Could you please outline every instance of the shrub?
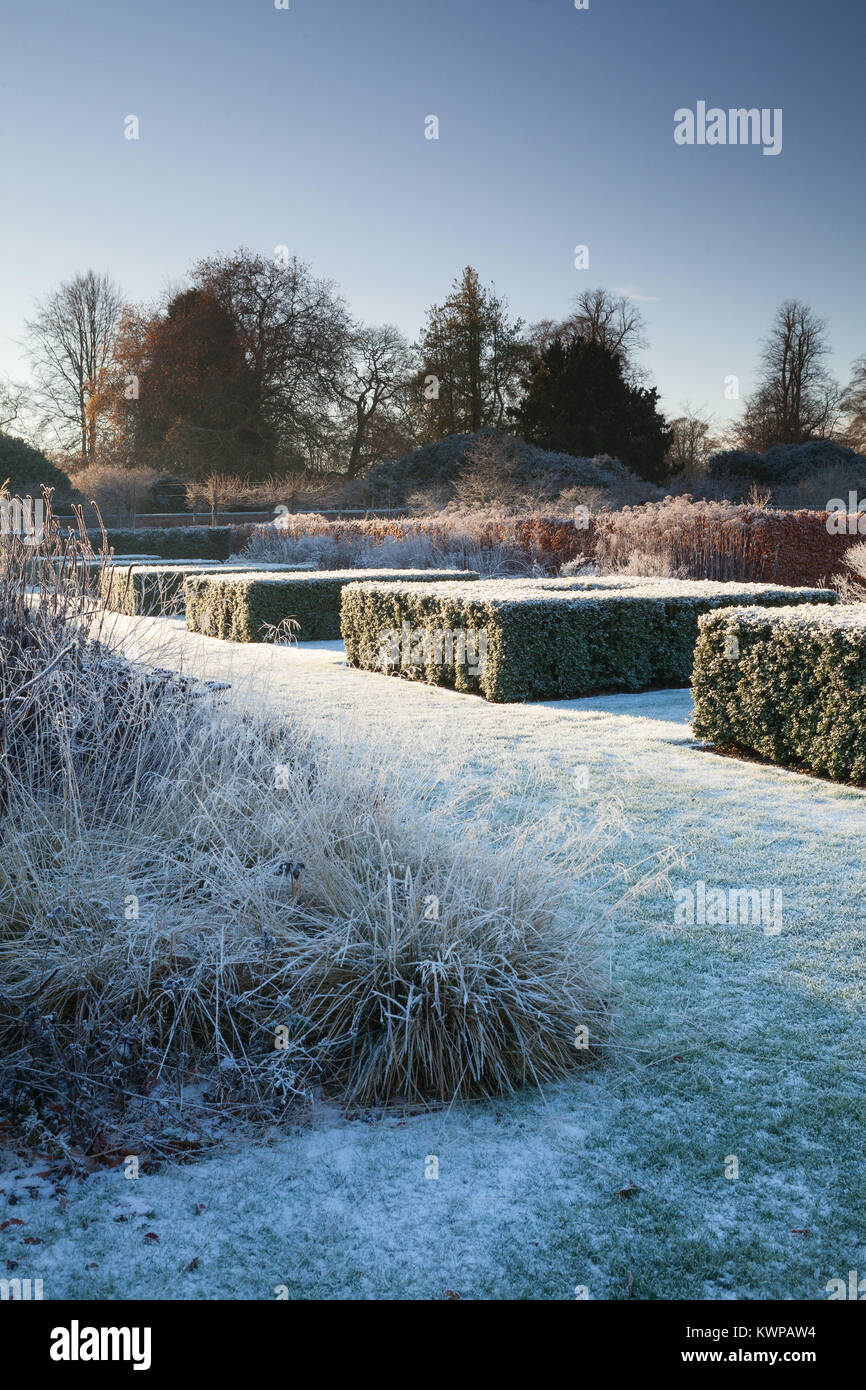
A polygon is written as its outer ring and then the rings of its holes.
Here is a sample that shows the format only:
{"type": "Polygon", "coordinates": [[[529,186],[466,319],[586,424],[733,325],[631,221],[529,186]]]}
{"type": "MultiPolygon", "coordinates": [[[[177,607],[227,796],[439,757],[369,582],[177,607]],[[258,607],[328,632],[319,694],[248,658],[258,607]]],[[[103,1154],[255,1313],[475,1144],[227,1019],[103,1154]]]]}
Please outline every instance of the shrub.
{"type": "MultiPolygon", "coordinates": [[[[85,1153],[187,1149],[197,1121],[189,1077],[208,1094],[209,1114],[271,1115],[326,1080],[333,1094],[361,1104],[496,1094],[556,1077],[595,1058],[606,1035],[608,1009],[590,880],[611,838],[596,827],[587,835],[522,795],[516,811],[507,792],[508,826],[489,829],[503,808],[458,788],[445,795],[428,765],[344,740],[328,742],[279,717],[258,720],[216,707],[210,692],[183,678],[127,661],[93,638],[100,618],[86,596],[44,585],[41,603],[33,604],[22,575],[23,546],[0,545],[0,707],[2,711],[0,905],[0,1106],[45,1141],[85,1153]],[[576,1029],[588,1028],[590,1047],[575,1047],[576,1029]],[[588,881],[578,916],[575,880],[588,881]]],[[[60,561],[55,532],[48,557],[60,561]]]]}
{"type": "Polygon", "coordinates": [[[61,495],[69,494],[71,487],[70,478],[50,461],[44,453],[17,437],[0,432],[0,487],[7,479],[10,491],[15,494],[40,496],[42,487],[54,488],[61,495]]]}
{"type": "Polygon", "coordinates": [[[815,474],[831,469],[843,469],[848,477],[852,488],[866,483],[866,458],[849,447],[827,439],[818,439],[802,443],[777,445],[764,453],[739,449],[724,450],[711,456],[706,467],[710,478],[727,479],[746,479],[775,486],[782,484],[797,484],[815,474]]]}
{"type": "Polygon", "coordinates": [[[452,568],[477,570],[484,578],[509,574],[555,573],[561,564],[588,555],[592,545],[595,519],[586,512],[578,523],[574,512],[509,516],[501,510],[427,517],[327,521],[321,516],[287,516],[272,525],[258,527],[243,552],[244,557],[288,561],[308,560],[325,569],[400,567],[441,569],[452,568]]]}
{"type": "Polygon", "coordinates": [[[399,460],[377,464],[366,476],[363,483],[369,489],[372,503],[395,505],[415,501],[426,507],[456,504],[473,508],[491,501],[535,505],[543,500],[550,502],[579,486],[610,492],[629,500],[659,495],[654,485],[645,483],[617,459],[604,454],[589,458],[547,450],[493,430],[483,430],[476,434],[458,434],[424,445],[399,460]]]}
{"type": "MultiPolygon", "coordinates": [[[[156,555],[162,558],[226,560],[233,551],[236,529],[232,527],[176,526],[178,527],[130,529],[110,528],[106,530],[105,542],[116,554],[125,556],[141,554],[156,555]]],[[[91,528],[87,533],[90,544],[96,552],[103,548],[103,532],[91,528]]]]}
{"type": "Polygon", "coordinates": [[[866,785],[866,605],[828,609],[823,605],[769,611],[748,607],[715,612],[702,617],[696,650],[693,686],[695,702],[694,728],[696,735],[724,748],[747,750],[785,766],[813,771],[843,781],[866,785]]]}
{"type": "Polygon", "coordinates": [[[762,456],[756,451],[734,448],[719,451],[711,455],[707,461],[706,470],[709,477],[723,480],[732,479],[753,479],[760,480],[760,461],[762,456]]]}
{"type": "Polygon", "coordinates": [[[674,577],[816,586],[830,583],[848,547],[858,538],[829,531],[827,512],[806,510],[784,511],[727,502],[693,501],[689,494],[593,517],[594,559],[602,571],[619,572],[626,569],[636,572],[641,564],[645,573],[666,572],[674,577]]]}
{"type": "Polygon", "coordinates": [[[364,577],[382,579],[399,577],[402,582],[422,582],[434,575],[440,580],[478,580],[478,574],[470,571],[375,571],[350,570],[308,572],[289,575],[249,573],[229,576],[204,574],[190,576],[184,583],[184,598],[188,630],[241,642],[260,642],[291,619],[297,626],[297,640],[332,640],[340,637],[340,604],[342,591],[346,584],[364,577]]]}
{"type": "Polygon", "coordinates": [[[757,602],[770,605],[835,602],[835,592],[769,586],[652,580],[576,578],[555,580],[409,585],[369,582],[351,585],[343,594],[342,627],[349,664],[481,694],[491,701],[508,702],[556,697],[573,698],[603,691],[635,691],[656,686],[687,685],[691,671],[699,615],[716,607],[757,602]]]}

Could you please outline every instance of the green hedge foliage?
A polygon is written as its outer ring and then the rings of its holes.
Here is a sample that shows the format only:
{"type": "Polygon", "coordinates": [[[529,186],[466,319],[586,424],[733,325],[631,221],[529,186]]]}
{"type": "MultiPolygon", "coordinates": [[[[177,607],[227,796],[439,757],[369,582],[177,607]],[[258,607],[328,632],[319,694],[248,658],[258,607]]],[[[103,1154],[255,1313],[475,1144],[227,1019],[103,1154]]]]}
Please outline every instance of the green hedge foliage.
{"type": "Polygon", "coordinates": [[[308,572],[307,566],[267,562],[227,565],[217,562],[187,563],[141,564],[137,561],[133,564],[115,564],[102,569],[99,577],[100,597],[107,608],[127,614],[176,614],[184,611],[183,585],[186,578],[195,575],[210,575],[231,576],[234,580],[249,573],[291,573],[308,572]]]}
{"type": "Polygon", "coordinates": [[[473,571],[442,570],[436,571],[357,570],[319,571],[290,574],[201,574],[190,576],[183,585],[187,629],[240,642],[256,642],[265,639],[268,627],[274,627],[287,619],[294,619],[300,624],[295,636],[302,641],[340,638],[340,607],[342,591],[347,584],[366,579],[399,581],[403,583],[429,582],[434,575],[437,581],[479,580],[473,571]]]}
{"type": "Polygon", "coordinates": [[[834,608],[808,606],[769,612],[759,608],[740,608],[711,613],[701,619],[693,682],[696,735],[719,746],[752,752],[784,766],[815,772],[842,781],[866,786],[866,604],[834,608]]]}
{"type": "Polygon", "coordinates": [[[100,597],[105,607],[127,615],[148,614],[175,614],[183,611],[183,581],[192,574],[213,573],[212,567],[178,564],[174,565],[125,565],[105,566],[100,575],[100,597]]]}
{"type": "Polygon", "coordinates": [[[349,664],[479,694],[496,702],[578,697],[598,692],[636,691],[656,687],[688,685],[701,614],[735,604],[784,605],[835,601],[836,593],[749,583],[615,579],[493,580],[480,583],[405,585],[368,582],[349,586],[343,594],[342,629],[349,664]]]}
{"type": "MultiPolygon", "coordinates": [[[[117,555],[130,556],[145,554],[158,556],[164,559],[227,560],[232,552],[234,527],[178,526],[174,527],[137,529],[107,528],[108,545],[117,555]]],[[[94,551],[101,551],[103,544],[102,531],[90,529],[87,534],[94,551]]]]}

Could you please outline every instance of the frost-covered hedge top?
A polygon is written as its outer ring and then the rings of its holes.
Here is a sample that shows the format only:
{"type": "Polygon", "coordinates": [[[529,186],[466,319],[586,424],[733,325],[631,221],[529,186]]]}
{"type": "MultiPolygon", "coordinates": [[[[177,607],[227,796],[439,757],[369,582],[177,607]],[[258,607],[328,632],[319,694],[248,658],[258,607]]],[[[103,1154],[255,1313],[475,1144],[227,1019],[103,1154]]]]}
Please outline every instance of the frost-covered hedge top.
{"type": "Polygon", "coordinates": [[[243,566],[237,566],[217,560],[201,559],[184,559],[170,560],[157,557],[145,557],[146,563],[141,563],[137,557],[123,559],[119,564],[116,556],[114,563],[106,567],[119,572],[130,571],[137,575],[174,574],[185,571],[201,570],[216,577],[229,577],[233,580],[241,579],[246,575],[251,579],[263,574],[284,572],[292,575],[309,572],[304,565],[294,566],[277,562],[248,562],[243,566]]]}
{"type": "Polygon", "coordinates": [[[122,573],[130,571],[135,574],[160,574],[165,573],[176,574],[180,571],[198,568],[209,571],[224,572],[226,568],[222,561],[202,559],[189,559],[167,560],[156,557],[146,557],[145,562],[141,562],[137,557],[127,558],[118,561],[116,557],[114,561],[105,568],[122,573]]]}
{"type": "Polygon", "coordinates": [[[701,624],[722,622],[734,618],[738,625],[755,628],[764,627],[769,623],[817,633],[821,630],[848,631],[866,636],[866,604],[840,605],[823,604],[807,604],[770,610],[759,607],[739,607],[728,609],[718,609],[699,618],[701,624]]]}
{"type": "MultiPolygon", "coordinates": [[[[698,601],[715,600],[772,599],[795,595],[812,598],[816,604],[835,602],[836,594],[832,591],[755,583],[655,579],[648,578],[625,584],[567,579],[539,580],[515,579],[451,582],[446,586],[430,582],[402,586],[398,580],[389,582],[386,591],[392,594],[404,591],[416,601],[426,597],[479,602],[496,606],[514,604],[525,605],[531,602],[593,603],[625,598],[677,599],[698,601]]],[[[382,589],[380,580],[365,580],[357,573],[363,588],[370,593],[382,589]]]]}
{"type": "MultiPolygon", "coordinates": [[[[320,570],[314,571],[301,569],[292,571],[286,570],[282,572],[245,570],[239,573],[234,570],[222,569],[216,574],[204,574],[196,576],[197,580],[220,583],[229,580],[234,584],[264,583],[278,585],[285,583],[302,584],[328,583],[373,580],[381,582],[402,579],[422,580],[431,575],[462,575],[468,571],[453,569],[427,570],[414,570],[360,569],[337,571],[320,570]]],[[[477,585],[482,581],[466,581],[477,585]]],[[[453,582],[448,585],[449,589],[456,587],[453,582]]]]}
{"type": "MultiPolygon", "coordinates": [[[[211,526],[200,524],[191,524],[166,527],[141,527],[137,528],[106,526],[106,533],[110,539],[112,535],[132,535],[138,538],[164,537],[168,533],[175,537],[188,539],[205,533],[216,536],[232,536],[234,528],[230,525],[211,526]]],[[[102,539],[102,530],[93,527],[87,529],[88,536],[102,539]]],[[[78,535],[78,528],[67,525],[64,529],[72,535],[78,535]]]]}

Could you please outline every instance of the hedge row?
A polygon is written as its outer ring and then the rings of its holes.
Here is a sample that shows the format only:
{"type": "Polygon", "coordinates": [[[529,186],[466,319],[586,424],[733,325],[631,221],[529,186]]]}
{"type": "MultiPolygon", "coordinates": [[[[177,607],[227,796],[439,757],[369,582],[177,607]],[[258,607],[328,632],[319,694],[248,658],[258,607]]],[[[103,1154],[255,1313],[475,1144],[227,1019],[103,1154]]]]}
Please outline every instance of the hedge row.
{"type": "Polygon", "coordinates": [[[696,578],[809,586],[827,585],[844,566],[845,551],[853,544],[864,539],[866,517],[848,519],[829,512],[804,509],[787,511],[711,502],[691,502],[683,497],[607,513],[594,517],[593,556],[601,565],[614,564],[636,551],[645,556],[652,555],[669,564],[674,571],[696,578]]]}
{"type": "Polygon", "coordinates": [[[173,614],[183,611],[183,586],[185,578],[193,574],[213,572],[211,566],[179,564],[175,565],[123,565],[107,566],[100,572],[99,595],[105,607],[124,614],[173,614]]]}
{"type": "Polygon", "coordinates": [[[346,585],[365,579],[400,581],[407,584],[428,581],[434,576],[437,581],[479,580],[473,571],[443,570],[433,571],[357,570],[321,571],[290,574],[200,574],[187,577],[184,586],[187,629],[240,642],[256,642],[265,639],[268,630],[289,618],[300,624],[295,634],[298,640],[324,640],[340,638],[340,606],[342,593],[346,585]]]}
{"type": "Polygon", "coordinates": [[[165,614],[182,612],[184,608],[183,584],[186,578],[197,574],[230,576],[235,579],[248,573],[310,573],[310,567],[305,564],[292,565],[275,562],[251,562],[231,566],[216,562],[189,564],[182,562],[152,565],[136,564],[116,564],[107,566],[100,572],[100,597],[106,607],[127,614],[165,614]]]}
{"type": "Polygon", "coordinates": [[[342,628],[349,664],[483,695],[491,701],[510,702],[689,684],[700,615],[714,608],[758,602],[769,605],[835,602],[835,592],[764,585],[664,580],[559,580],[493,580],[480,583],[404,585],[367,582],[348,587],[343,595],[342,628]]]}
{"type": "MultiPolygon", "coordinates": [[[[108,528],[106,534],[109,548],[119,555],[130,556],[144,554],[167,558],[227,561],[235,546],[235,528],[228,526],[214,527],[192,526],[166,528],[122,529],[108,528]]],[[[99,530],[88,530],[87,536],[94,551],[101,552],[103,545],[103,533],[99,530]]]]}
{"type": "Polygon", "coordinates": [[[701,619],[694,667],[695,734],[719,746],[752,752],[785,766],[816,772],[838,780],[866,786],[866,605],[832,608],[808,606],[769,612],[761,608],[741,608],[708,614],[701,619]]]}

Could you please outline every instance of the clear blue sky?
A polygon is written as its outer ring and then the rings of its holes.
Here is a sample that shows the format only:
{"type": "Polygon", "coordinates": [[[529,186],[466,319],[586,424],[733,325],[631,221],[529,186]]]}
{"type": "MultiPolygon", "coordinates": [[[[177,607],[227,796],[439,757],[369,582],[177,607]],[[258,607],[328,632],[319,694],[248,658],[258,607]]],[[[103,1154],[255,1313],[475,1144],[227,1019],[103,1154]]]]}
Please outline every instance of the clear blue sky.
{"type": "Polygon", "coordinates": [[[722,380],[735,372],[747,391],[753,379],[759,341],[781,299],[801,296],[828,320],[838,376],[866,349],[864,0],[593,0],[586,12],[563,0],[291,0],[288,11],[258,0],[5,0],[0,25],[0,246],[0,372],[23,374],[19,340],[33,300],[78,269],[107,270],[133,300],[153,300],[200,256],[244,244],[269,253],[282,243],[338,283],[356,315],[417,334],[427,305],[443,298],[461,267],[471,262],[526,320],[562,315],[580,287],[627,288],[641,297],[651,342],[645,361],[669,411],[686,398],[726,415],[722,380]],[[673,112],[701,100],[710,106],[783,108],[783,150],[771,158],[758,147],[677,146],[673,112]],[[574,269],[573,247],[590,246],[590,270],[574,269]],[[140,141],[124,140],[124,117],[140,119],[140,141]],[[427,115],[440,118],[440,140],[423,138],[427,115]]]}

